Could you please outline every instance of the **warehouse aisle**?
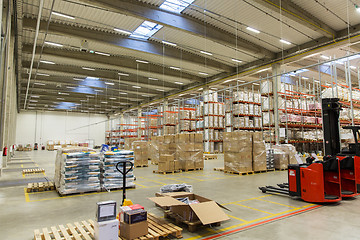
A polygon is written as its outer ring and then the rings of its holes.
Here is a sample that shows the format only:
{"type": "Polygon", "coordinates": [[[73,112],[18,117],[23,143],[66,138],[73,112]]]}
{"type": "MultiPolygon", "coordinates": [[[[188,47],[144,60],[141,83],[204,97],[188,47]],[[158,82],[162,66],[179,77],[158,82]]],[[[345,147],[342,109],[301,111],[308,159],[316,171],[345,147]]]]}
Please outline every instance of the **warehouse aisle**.
{"type": "MultiPolygon", "coordinates": [[[[286,172],[273,172],[244,176],[224,174],[223,172],[213,171],[213,167],[221,167],[223,159],[220,154],[218,160],[209,160],[205,162],[205,170],[196,172],[187,172],[165,175],[154,174],[155,166],[150,164],[148,168],[136,168],[135,171],[137,188],[128,190],[128,198],[134,202],[142,205],[150,212],[162,217],[162,210],[157,208],[146,198],[153,197],[162,185],[176,183],[186,183],[192,185],[195,193],[214,200],[228,208],[232,212],[225,212],[230,215],[231,220],[216,228],[203,228],[195,233],[190,233],[186,230],[182,231],[184,239],[199,239],[218,234],[225,234],[222,238],[229,239],[292,239],[355,239],[360,233],[360,202],[352,200],[344,201],[337,205],[321,206],[291,199],[287,197],[261,193],[256,187],[266,184],[273,184],[286,181],[286,172]]],[[[112,200],[121,201],[121,191],[72,195],[65,197],[60,197],[55,191],[32,193],[25,193],[26,184],[4,185],[5,182],[34,180],[47,177],[53,178],[56,152],[41,151],[35,152],[21,153],[17,152],[15,161],[24,161],[19,165],[14,161],[4,173],[0,181],[0,231],[3,239],[32,239],[34,229],[75,222],[95,217],[95,207],[97,201],[112,200]],[[25,176],[21,175],[21,169],[36,166],[46,169],[45,174],[38,174],[31,176],[25,176]],[[32,163],[23,163],[27,161],[32,163]]]]}

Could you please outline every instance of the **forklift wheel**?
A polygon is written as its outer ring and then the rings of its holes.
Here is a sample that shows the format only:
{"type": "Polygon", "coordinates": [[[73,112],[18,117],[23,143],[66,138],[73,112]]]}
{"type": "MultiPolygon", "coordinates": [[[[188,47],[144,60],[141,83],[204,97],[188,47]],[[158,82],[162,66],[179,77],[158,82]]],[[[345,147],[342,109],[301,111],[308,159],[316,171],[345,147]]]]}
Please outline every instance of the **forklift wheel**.
{"type": "Polygon", "coordinates": [[[263,192],[261,193],[266,193],[266,188],[264,187],[259,187],[259,189],[263,192]]]}

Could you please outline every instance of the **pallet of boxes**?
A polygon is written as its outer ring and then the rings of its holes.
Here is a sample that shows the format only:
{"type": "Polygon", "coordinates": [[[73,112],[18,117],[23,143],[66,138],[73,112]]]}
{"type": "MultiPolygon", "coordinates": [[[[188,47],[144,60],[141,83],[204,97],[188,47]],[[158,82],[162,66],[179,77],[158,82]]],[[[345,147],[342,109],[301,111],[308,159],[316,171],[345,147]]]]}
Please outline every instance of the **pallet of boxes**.
{"type": "Polygon", "coordinates": [[[149,143],[148,148],[149,157],[151,161],[151,164],[158,165],[159,161],[160,154],[159,153],[159,146],[160,142],[158,141],[163,141],[163,136],[154,136],[150,139],[152,140],[147,143],[149,143]]]}
{"type": "Polygon", "coordinates": [[[295,156],[297,153],[296,149],[293,145],[289,144],[279,144],[281,145],[276,145],[272,146],[272,148],[274,151],[274,161],[275,169],[278,170],[285,170],[287,169],[289,164],[297,164],[297,160],[296,160],[295,156]]]}
{"type": "Polygon", "coordinates": [[[144,141],[133,141],[132,144],[132,148],[134,152],[134,167],[148,167],[148,163],[149,153],[148,151],[149,147],[149,143],[144,141]]]}
{"type": "Polygon", "coordinates": [[[262,172],[267,170],[266,157],[266,150],[264,141],[263,141],[261,132],[239,131],[234,132],[228,132],[224,133],[224,169],[220,169],[227,173],[241,174],[242,175],[247,174],[251,174],[255,172],[262,172]]]}
{"type": "Polygon", "coordinates": [[[175,160],[176,149],[175,136],[177,135],[171,134],[169,135],[161,136],[157,137],[158,151],[159,158],[158,163],[158,170],[153,172],[158,173],[162,173],[162,174],[178,172],[182,169],[179,162],[176,158],[175,160]]]}

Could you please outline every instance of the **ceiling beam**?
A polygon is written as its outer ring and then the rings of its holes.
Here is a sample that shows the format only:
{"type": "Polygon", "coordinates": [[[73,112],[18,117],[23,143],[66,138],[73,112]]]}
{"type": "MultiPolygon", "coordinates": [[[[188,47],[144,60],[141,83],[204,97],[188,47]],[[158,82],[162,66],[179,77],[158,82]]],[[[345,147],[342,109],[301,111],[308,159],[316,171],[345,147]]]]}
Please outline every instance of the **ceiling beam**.
{"type": "MultiPolygon", "coordinates": [[[[155,89],[159,87],[163,87],[173,89],[179,88],[178,84],[159,81],[158,80],[154,81],[144,77],[138,76],[121,76],[121,79],[119,80],[119,74],[115,71],[101,69],[97,69],[94,71],[83,69],[81,67],[70,65],[66,65],[54,64],[56,65],[48,64],[40,64],[39,70],[40,74],[42,70],[61,72],[69,74],[74,74],[74,77],[81,75],[82,76],[86,76],[98,78],[106,81],[116,83],[121,82],[128,85],[133,86],[137,85],[149,89],[155,89]]],[[[28,61],[22,61],[23,68],[30,68],[30,62],[28,61]]],[[[34,61],[35,67],[38,62],[34,61]]]]}
{"type": "MultiPolygon", "coordinates": [[[[131,74],[127,70],[133,71],[135,70],[141,72],[160,74],[164,76],[162,80],[166,81],[167,76],[186,79],[192,81],[198,82],[200,83],[205,81],[205,78],[193,75],[188,73],[170,69],[169,67],[164,67],[158,64],[149,63],[147,64],[139,64],[134,57],[119,56],[117,55],[105,56],[88,52],[82,51],[79,49],[56,48],[48,47],[44,46],[42,53],[42,55],[47,55],[59,57],[63,57],[70,58],[76,60],[90,61],[94,63],[102,64],[106,64],[110,67],[118,67],[124,69],[120,72],[131,74]]],[[[24,44],[22,50],[25,53],[32,53],[32,45],[28,44],[24,44]]],[[[36,50],[36,54],[40,54],[41,47],[39,46],[36,50]]]]}
{"type": "Polygon", "coordinates": [[[267,49],[251,42],[236,36],[209,24],[208,23],[187,15],[175,13],[163,10],[153,5],[148,4],[133,0],[123,0],[119,1],[107,0],[80,0],[89,4],[105,8],[115,12],[154,22],[164,26],[178,30],[219,43],[223,45],[242,50],[242,51],[247,52],[262,58],[273,58],[274,53],[267,49]]]}
{"type": "Polygon", "coordinates": [[[336,31],[322,21],[303,9],[299,6],[294,3],[290,0],[252,0],[266,8],[275,12],[279,12],[281,9],[281,14],[286,17],[302,25],[307,28],[317,32],[322,35],[328,38],[332,39],[336,37],[336,31]]]}
{"type": "MultiPolygon", "coordinates": [[[[119,47],[147,53],[181,60],[193,64],[205,66],[214,69],[227,72],[235,72],[235,68],[220,61],[218,61],[182,50],[153,41],[146,41],[129,38],[125,36],[111,32],[102,31],[79,26],[72,25],[56,22],[52,22],[49,26],[48,33],[53,33],[71,37],[75,37],[88,40],[119,47]]],[[[35,29],[36,25],[36,20],[28,17],[23,17],[23,24],[24,28],[28,28],[35,29]]],[[[40,27],[40,31],[44,32],[46,31],[47,21],[41,21],[40,27]]]]}

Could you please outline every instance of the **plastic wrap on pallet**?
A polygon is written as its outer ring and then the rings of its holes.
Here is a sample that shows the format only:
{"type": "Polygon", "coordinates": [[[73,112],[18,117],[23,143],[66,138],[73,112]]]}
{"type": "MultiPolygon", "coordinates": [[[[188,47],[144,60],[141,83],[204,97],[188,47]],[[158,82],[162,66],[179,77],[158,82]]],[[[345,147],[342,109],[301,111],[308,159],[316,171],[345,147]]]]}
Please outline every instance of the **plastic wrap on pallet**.
{"type": "Polygon", "coordinates": [[[132,148],[134,152],[134,163],[135,167],[138,166],[148,165],[149,151],[149,143],[146,141],[134,141],[132,144],[133,147],[132,148]]]}
{"type": "Polygon", "coordinates": [[[273,125],[274,123],[274,114],[271,112],[264,112],[263,115],[263,122],[264,126],[266,126],[273,125]]]}
{"type": "Polygon", "coordinates": [[[59,149],[57,153],[55,164],[55,174],[54,178],[55,186],[58,192],[63,195],[86,192],[100,191],[100,160],[101,158],[100,153],[89,152],[93,149],[85,148],[69,148],[67,149],[59,149]]]}
{"type": "Polygon", "coordinates": [[[161,193],[178,192],[192,192],[193,190],[192,185],[188,185],[184,183],[182,184],[174,184],[166,185],[161,187],[160,190],[161,193]]]}
{"type": "Polygon", "coordinates": [[[261,103],[261,97],[260,93],[254,93],[254,102],[257,103],[261,103]]]}
{"type": "Polygon", "coordinates": [[[256,171],[263,171],[267,169],[266,154],[266,150],[265,143],[263,140],[262,132],[253,132],[252,135],[253,144],[252,146],[253,166],[253,170],[256,171]]]}
{"type": "Polygon", "coordinates": [[[274,108],[273,103],[273,97],[263,97],[261,98],[262,104],[262,109],[266,111],[271,110],[275,109],[274,108]]]}
{"type": "MultiPolygon", "coordinates": [[[[123,176],[116,168],[116,163],[123,161],[130,161],[134,164],[134,152],[126,150],[121,150],[117,152],[106,152],[101,163],[102,170],[101,177],[101,183],[104,189],[108,190],[111,189],[119,189],[123,187],[123,176]]],[[[126,187],[135,187],[134,180],[134,175],[133,170],[126,174],[126,187]]],[[[130,163],[127,163],[127,168],[130,168],[130,163]]],[[[123,165],[121,164],[118,166],[122,169],[123,165]]]]}
{"type": "Polygon", "coordinates": [[[248,114],[253,115],[254,115],[254,105],[252,104],[248,104],[248,114]]]}
{"type": "Polygon", "coordinates": [[[201,129],[204,128],[204,120],[198,120],[200,121],[196,121],[196,127],[197,129],[201,129]]]}
{"type": "Polygon", "coordinates": [[[232,117],[232,113],[226,113],[225,116],[225,125],[227,126],[231,126],[232,124],[232,120],[231,122],[232,117]]]}
{"type": "Polygon", "coordinates": [[[254,102],[254,96],[253,92],[249,91],[251,92],[248,92],[248,101],[250,102],[254,102]]]}
{"type": "Polygon", "coordinates": [[[236,132],[225,132],[223,136],[224,163],[224,167],[226,171],[243,172],[252,171],[252,136],[251,132],[245,131],[238,131],[236,132]]]}
{"type": "Polygon", "coordinates": [[[209,127],[214,127],[214,116],[209,116],[209,127]]]}
{"type": "Polygon", "coordinates": [[[272,82],[270,81],[262,81],[260,86],[260,90],[261,94],[271,93],[273,92],[272,87],[272,82]]]}
{"type": "Polygon", "coordinates": [[[219,103],[218,106],[218,114],[223,116],[224,114],[225,116],[225,111],[224,104],[223,103],[219,103]]]}
{"type": "Polygon", "coordinates": [[[203,138],[202,134],[195,133],[192,133],[188,134],[180,134],[176,135],[176,148],[177,146],[176,154],[176,158],[180,163],[181,166],[183,170],[187,170],[191,169],[202,168],[204,167],[203,156],[203,138]]]}
{"type": "Polygon", "coordinates": [[[209,122],[209,120],[210,116],[204,116],[204,126],[205,128],[209,128],[210,127],[209,122]]]}
{"type": "Polygon", "coordinates": [[[159,143],[158,141],[159,137],[153,137],[149,143],[149,157],[151,161],[153,164],[157,164],[159,161],[159,143]]]}
{"type": "MultiPolygon", "coordinates": [[[[279,145],[275,145],[274,144],[273,149],[277,149],[282,151],[286,154],[287,164],[297,164],[297,162],[295,156],[297,153],[296,149],[293,145],[289,144],[281,144],[279,145]]],[[[287,166],[286,167],[287,169],[287,166]]]]}
{"type": "Polygon", "coordinates": [[[224,117],[220,116],[218,119],[219,123],[218,124],[219,128],[224,128],[224,117]]]}
{"type": "Polygon", "coordinates": [[[288,166],[288,158],[285,152],[281,150],[277,149],[273,149],[274,151],[274,165],[276,169],[286,169],[288,166]]]}
{"type": "Polygon", "coordinates": [[[219,107],[217,107],[221,104],[216,103],[214,104],[213,105],[213,114],[215,115],[219,115],[219,107]]]}
{"type": "Polygon", "coordinates": [[[247,116],[245,116],[244,119],[244,126],[248,128],[249,127],[250,127],[249,117],[247,116]]]}
{"type": "Polygon", "coordinates": [[[219,126],[219,117],[218,116],[214,116],[213,119],[213,127],[218,128],[219,126]]]}

